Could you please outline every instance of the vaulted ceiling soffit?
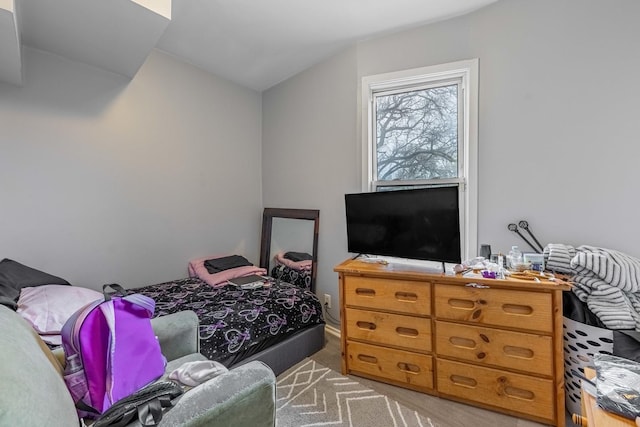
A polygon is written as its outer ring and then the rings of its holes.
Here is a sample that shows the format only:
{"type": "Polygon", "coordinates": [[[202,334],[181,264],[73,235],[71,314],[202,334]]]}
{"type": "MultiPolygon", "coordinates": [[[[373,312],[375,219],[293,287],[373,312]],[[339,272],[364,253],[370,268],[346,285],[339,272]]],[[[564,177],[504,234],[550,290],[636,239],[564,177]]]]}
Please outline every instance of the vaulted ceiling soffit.
{"type": "Polygon", "coordinates": [[[26,46],[53,53],[69,59],[98,67],[131,78],[135,75],[159,40],[171,20],[171,0],[59,0],[53,1],[31,0],[0,0],[0,81],[16,85],[22,85],[23,65],[21,47],[26,46]]]}

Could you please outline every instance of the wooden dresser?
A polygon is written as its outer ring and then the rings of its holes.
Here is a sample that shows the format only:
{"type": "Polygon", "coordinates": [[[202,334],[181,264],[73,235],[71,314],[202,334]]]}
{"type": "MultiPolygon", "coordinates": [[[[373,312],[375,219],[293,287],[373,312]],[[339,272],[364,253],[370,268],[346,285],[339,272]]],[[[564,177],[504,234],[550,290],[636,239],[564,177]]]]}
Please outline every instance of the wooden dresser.
{"type": "Polygon", "coordinates": [[[342,373],[357,375],[548,424],[560,426],[565,425],[564,378],[562,335],[562,291],[570,288],[566,283],[484,279],[424,272],[418,267],[379,264],[348,259],[333,269],[339,273],[341,311],[342,373]]]}

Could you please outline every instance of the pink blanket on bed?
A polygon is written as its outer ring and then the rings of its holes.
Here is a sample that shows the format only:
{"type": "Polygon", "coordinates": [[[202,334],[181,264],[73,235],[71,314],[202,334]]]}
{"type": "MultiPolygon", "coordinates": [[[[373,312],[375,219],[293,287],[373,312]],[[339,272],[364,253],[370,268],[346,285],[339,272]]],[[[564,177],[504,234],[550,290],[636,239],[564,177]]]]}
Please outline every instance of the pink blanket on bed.
{"type": "Polygon", "coordinates": [[[228,254],[224,254],[222,255],[216,255],[195,259],[189,262],[188,269],[189,277],[197,277],[212,286],[220,286],[225,284],[229,280],[238,277],[247,276],[253,274],[262,275],[266,275],[266,270],[262,268],[254,266],[244,266],[226,270],[213,274],[209,273],[204,264],[207,260],[228,256],[228,254]]]}
{"type": "Polygon", "coordinates": [[[305,260],[296,262],[288,259],[284,257],[285,252],[278,252],[275,257],[276,262],[284,265],[292,269],[300,271],[307,270],[312,270],[312,260],[305,260]]]}

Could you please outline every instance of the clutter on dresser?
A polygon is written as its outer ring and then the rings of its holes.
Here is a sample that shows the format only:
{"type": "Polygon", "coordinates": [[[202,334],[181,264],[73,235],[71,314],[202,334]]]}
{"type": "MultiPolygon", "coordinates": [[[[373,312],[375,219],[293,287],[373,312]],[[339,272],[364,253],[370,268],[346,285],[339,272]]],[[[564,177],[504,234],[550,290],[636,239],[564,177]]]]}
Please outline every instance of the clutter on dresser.
{"type": "Polygon", "coordinates": [[[486,259],[489,259],[491,255],[491,246],[488,244],[481,244],[480,248],[479,255],[480,256],[486,259]]]}
{"type": "Polygon", "coordinates": [[[544,255],[535,253],[524,253],[523,256],[523,260],[525,264],[529,264],[529,268],[532,270],[541,272],[545,270],[544,255]]]}
{"type": "Polygon", "coordinates": [[[505,268],[502,254],[497,255],[497,262],[491,261],[482,257],[478,257],[467,260],[460,264],[455,265],[453,269],[454,273],[463,275],[466,277],[481,277],[487,279],[505,279],[505,277],[510,277],[516,279],[534,281],[556,281],[556,276],[552,273],[532,269],[532,264],[530,261],[524,262],[522,256],[519,252],[517,246],[513,246],[507,258],[507,264],[508,268],[505,268]]]}

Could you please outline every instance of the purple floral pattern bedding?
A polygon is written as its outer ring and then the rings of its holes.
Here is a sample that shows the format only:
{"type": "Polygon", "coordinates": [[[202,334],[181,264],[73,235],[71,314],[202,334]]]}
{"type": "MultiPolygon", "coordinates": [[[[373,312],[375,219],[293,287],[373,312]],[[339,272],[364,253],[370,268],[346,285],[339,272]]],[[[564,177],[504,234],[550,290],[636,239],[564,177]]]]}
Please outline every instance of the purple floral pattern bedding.
{"type": "Polygon", "coordinates": [[[311,270],[296,270],[286,266],[282,264],[278,264],[274,266],[271,272],[271,277],[293,284],[299,287],[307,290],[311,290],[311,270]]]}
{"type": "Polygon", "coordinates": [[[313,293],[292,284],[281,282],[251,290],[244,290],[231,284],[214,288],[197,278],[188,278],[134,289],[136,292],[149,296],[157,302],[154,317],[191,309],[198,315],[200,326],[201,353],[211,360],[216,360],[227,366],[231,366],[248,357],[263,350],[296,332],[314,325],[324,323],[320,301],[313,293]]]}

